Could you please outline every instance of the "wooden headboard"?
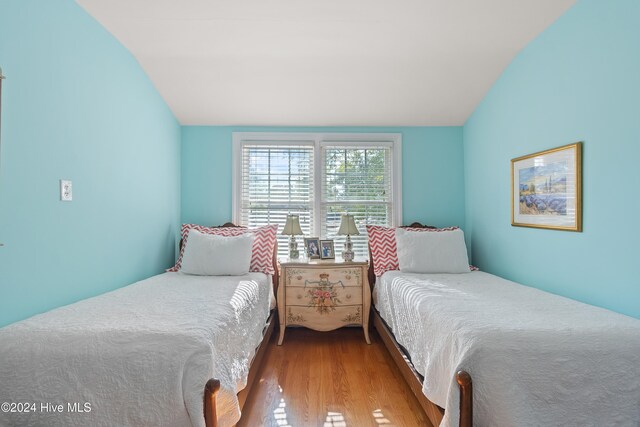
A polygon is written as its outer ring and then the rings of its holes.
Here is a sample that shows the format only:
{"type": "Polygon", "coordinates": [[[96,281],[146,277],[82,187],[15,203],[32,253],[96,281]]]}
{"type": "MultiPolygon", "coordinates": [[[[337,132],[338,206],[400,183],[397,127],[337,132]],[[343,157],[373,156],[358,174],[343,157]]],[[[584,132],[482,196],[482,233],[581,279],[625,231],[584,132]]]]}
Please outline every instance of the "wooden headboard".
{"type": "MultiPolygon", "coordinates": [[[[372,289],[375,283],[376,277],[374,271],[374,265],[370,246],[368,244],[369,258],[369,264],[368,275],[369,283],[372,289]]],[[[402,228],[420,228],[431,229],[435,229],[438,227],[428,225],[424,225],[418,222],[415,222],[409,225],[399,227],[402,228]]]]}
{"type": "MultiPolygon", "coordinates": [[[[277,295],[277,290],[279,281],[278,258],[278,245],[276,240],[274,248],[273,256],[273,260],[274,274],[272,277],[274,295],[277,295]]],[[[221,228],[226,227],[241,228],[241,226],[238,226],[230,222],[224,224],[219,226],[213,226],[210,228],[221,228]]],[[[181,238],[179,249],[182,250],[183,241],[181,238]]]]}

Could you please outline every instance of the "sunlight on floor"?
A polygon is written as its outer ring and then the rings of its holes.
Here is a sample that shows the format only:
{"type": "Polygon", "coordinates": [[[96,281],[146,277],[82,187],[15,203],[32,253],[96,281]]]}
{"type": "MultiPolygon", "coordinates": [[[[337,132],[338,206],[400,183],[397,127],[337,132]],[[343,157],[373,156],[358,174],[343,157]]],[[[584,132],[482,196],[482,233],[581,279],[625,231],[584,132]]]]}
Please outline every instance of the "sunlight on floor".
{"type": "Polygon", "coordinates": [[[338,412],[328,412],[327,417],[326,415],[326,420],[323,426],[326,427],[346,427],[347,425],[342,414],[338,412]]]}
{"type": "Polygon", "coordinates": [[[282,399],[281,397],[279,406],[273,411],[274,417],[278,426],[287,427],[291,427],[287,419],[286,409],[286,404],[283,398],[282,399]]]}
{"type": "MultiPolygon", "coordinates": [[[[287,405],[284,398],[281,398],[278,406],[273,412],[276,425],[280,427],[292,427],[287,416],[286,409],[287,405]]],[[[329,411],[327,413],[323,427],[348,427],[347,423],[343,414],[339,412],[329,411]]],[[[391,427],[392,423],[386,418],[381,409],[375,409],[372,413],[373,418],[375,421],[375,425],[382,426],[391,427]]],[[[283,391],[282,387],[278,385],[279,392],[282,393],[283,391]]]]}
{"type": "Polygon", "coordinates": [[[377,409],[372,412],[374,419],[378,425],[385,425],[389,426],[391,425],[390,421],[386,418],[380,409],[377,409]]]}

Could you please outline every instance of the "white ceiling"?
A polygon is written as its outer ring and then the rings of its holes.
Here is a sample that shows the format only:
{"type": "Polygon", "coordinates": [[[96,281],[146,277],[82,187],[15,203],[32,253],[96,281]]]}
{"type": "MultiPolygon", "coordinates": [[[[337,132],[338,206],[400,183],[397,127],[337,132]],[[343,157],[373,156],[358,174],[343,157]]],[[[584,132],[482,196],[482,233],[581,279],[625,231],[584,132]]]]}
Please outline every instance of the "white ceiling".
{"type": "Polygon", "coordinates": [[[182,125],[212,125],[415,126],[462,125],[504,69],[522,48],[574,4],[574,0],[175,0],[76,0],[133,53],[182,125]]]}

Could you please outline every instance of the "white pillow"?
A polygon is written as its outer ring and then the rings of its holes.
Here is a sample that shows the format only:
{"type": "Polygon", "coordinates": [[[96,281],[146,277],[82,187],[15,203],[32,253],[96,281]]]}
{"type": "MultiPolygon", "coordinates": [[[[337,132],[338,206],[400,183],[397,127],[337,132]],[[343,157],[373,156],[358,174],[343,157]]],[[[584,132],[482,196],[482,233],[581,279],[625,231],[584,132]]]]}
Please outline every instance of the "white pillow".
{"type": "Polygon", "coordinates": [[[216,276],[225,275],[239,275],[248,274],[252,255],[253,234],[249,233],[238,236],[229,237],[205,234],[192,229],[189,232],[180,271],[187,274],[216,276]]]}
{"type": "Polygon", "coordinates": [[[400,271],[416,273],[470,273],[467,251],[462,230],[442,231],[427,231],[413,232],[398,228],[396,231],[397,253],[400,271]]]}

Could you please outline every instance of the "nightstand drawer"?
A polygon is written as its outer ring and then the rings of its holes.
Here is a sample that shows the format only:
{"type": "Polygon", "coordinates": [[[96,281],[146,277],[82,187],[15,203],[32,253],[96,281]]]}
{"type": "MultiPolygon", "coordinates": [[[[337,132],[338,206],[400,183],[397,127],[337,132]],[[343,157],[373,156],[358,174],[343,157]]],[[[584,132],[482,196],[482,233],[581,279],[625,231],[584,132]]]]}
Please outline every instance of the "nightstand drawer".
{"type": "Polygon", "coordinates": [[[319,286],[309,285],[305,287],[298,287],[290,286],[286,288],[285,293],[286,306],[294,305],[298,306],[313,307],[322,305],[328,307],[335,307],[345,305],[353,305],[362,304],[362,289],[360,286],[356,287],[343,287],[338,284],[333,286],[319,286]]]}
{"type": "Polygon", "coordinates": [[[305,287],[321,285],[334,285],[347,287],[362,286],[362,275],[364,270],[360,267],[322,268],[287,268],[285,286],[290,286],[305,287]]]}
{"type": "Polygon", "coordinates": [[[355,306],[343,306],[337,307],[328,313],[321,314],[316,307],[287,306],[286,321],[286,325],[312,326],[314,330],[323,331],[328,331],[349,325],[362,325],[363,319],[362,312],[363,310],[360,304],[355,306]]]}

